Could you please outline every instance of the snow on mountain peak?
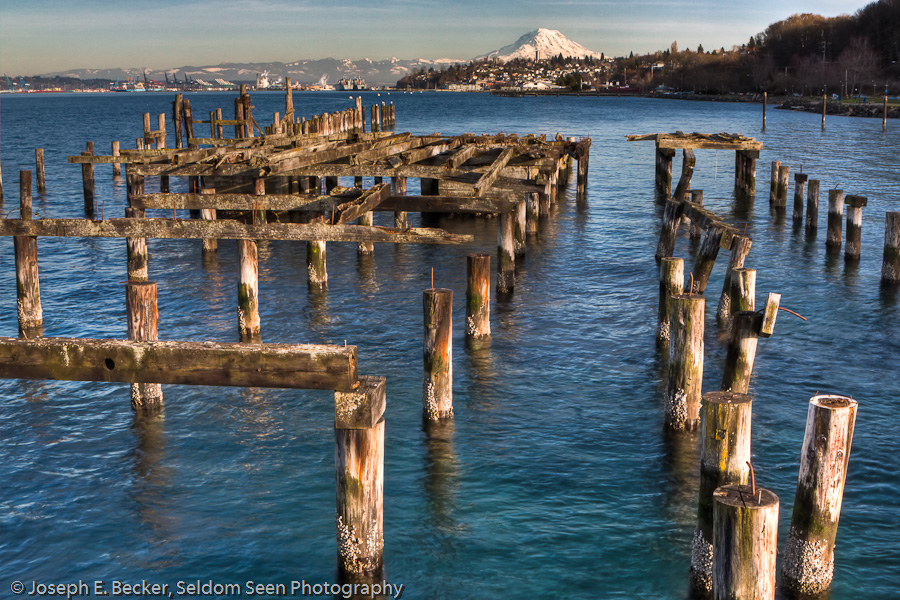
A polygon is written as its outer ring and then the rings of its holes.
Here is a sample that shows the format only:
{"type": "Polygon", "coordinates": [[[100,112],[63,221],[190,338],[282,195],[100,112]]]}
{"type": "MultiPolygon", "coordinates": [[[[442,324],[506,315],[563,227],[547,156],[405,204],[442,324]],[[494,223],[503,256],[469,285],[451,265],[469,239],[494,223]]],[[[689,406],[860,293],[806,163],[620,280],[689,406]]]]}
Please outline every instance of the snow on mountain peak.
{"type": "Polygon", "coordinates": [[[588,56],[599,58],[602,54],[592,51],[569,39],[559,31],[544,28],[540,28],[520,36],[513,44],[506,46],[482,56],[476,57],[476,59],[497,59],[504,62],[519,58],[532,59],[539,58],[544,59],[561,54],[565,57],[574,57],[578,58],[588,56]]]}

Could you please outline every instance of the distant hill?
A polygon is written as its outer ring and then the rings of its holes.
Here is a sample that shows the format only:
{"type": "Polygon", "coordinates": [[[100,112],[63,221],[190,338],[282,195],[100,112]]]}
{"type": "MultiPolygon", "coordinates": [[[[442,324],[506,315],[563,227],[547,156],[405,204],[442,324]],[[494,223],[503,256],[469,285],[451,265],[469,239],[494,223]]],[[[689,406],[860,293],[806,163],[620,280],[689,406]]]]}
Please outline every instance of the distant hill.
{"type": "MultiPolygon", "coordinates": [[[[287,63],[275,62],[224,63],[217,65],[193,66],[189,65],[161,70],[147,69],[145,74],[149,79],[163,81],[177,77],[180,82],[186,75],[193,80],[199,79],[210,82],[221,79],[231,82],[255,82],[257,74],[268,70],[271,79],[275,77],[290,77],[294,83],[311,84],[322,81],[334,83],[343,77],[362,77],[370,85],[389,85],[406,75],[421,68],[438,68],[466,61],[449,59],[419,59],[407,60],[395,58],[378,61],[367,59],[355,60],[327,58],[318,60],[299,60],[287,63]]],[[[139,68],[92,69],[80,69],[41,74],[42,77],[73,77],[81,79],[105,79],[126,81],[129,77],[143,80],[144,70],[139,68]]]]}
{"type": "Polygon", "coordinates": [[[569,39],[559,31],[542,28],[524,34],[511,44],[489,53],[475,58],[474,60],[495,59],[506,62],[519,58],[534,60],[537,56],[541,59],[547,59],[561,54],[565,58],[578,58],[587,57],[600,58],[602,53],[592,51],[569,39]]]}

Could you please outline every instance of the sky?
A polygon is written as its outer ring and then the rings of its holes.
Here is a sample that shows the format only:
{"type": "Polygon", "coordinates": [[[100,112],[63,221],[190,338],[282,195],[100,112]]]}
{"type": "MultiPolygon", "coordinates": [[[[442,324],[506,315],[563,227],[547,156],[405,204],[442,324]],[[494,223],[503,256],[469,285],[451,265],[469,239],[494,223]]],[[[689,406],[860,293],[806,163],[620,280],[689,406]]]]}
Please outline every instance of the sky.
{"type": "Polygon", "coordinates": [[[33,75],[78,69],[139,68],[155,69],[215,65],[227,62],[284,62],[318,58],[379,59],[451,58],[466,61],[514,42],[520,35],[540,27],[555,29],[591,50],[613,56],[645,53],[670,47],[675,40],[680,48],[728,48],[745,43],[772,23],[797,13],[815,13],[827,16],[851,14],[873,0],[567,0],[560,1],[492,0],[213,0],[0,0],[0,72],[10,75],[33,75]]]}

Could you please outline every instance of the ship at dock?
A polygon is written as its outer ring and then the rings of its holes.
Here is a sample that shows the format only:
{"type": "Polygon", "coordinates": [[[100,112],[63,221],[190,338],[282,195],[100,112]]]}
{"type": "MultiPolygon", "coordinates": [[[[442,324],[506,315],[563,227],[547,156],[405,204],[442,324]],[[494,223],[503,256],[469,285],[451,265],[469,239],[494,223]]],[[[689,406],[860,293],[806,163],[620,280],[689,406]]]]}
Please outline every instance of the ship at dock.
{"type": "Polygon", "coordinates": [[[337,84],[335,84],[335,89],[341,91],[363,91],[368,89],[366,82],[362,78],[356,77],[349,79],[345,77],[339,80],[337,84]]]}

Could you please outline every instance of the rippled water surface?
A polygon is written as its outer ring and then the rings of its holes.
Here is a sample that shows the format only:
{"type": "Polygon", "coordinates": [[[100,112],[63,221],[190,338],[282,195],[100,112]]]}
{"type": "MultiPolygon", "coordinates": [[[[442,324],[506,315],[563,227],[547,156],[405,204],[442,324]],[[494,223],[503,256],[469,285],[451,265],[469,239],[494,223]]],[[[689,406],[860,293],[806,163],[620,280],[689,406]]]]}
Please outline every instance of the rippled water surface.
{"type": "MultiPolygon", "coordinates": [[[[732,196],[734,160],[732,152],[699,150],[693,189],[703,189],[705,206],[746,230],[755,240],[746,266],[757,268],[758,303],[772,290],[807,322],[781,312],[772,338],[760,340],[753,382],[753,459],[758,481],[781,497],[779,539],[786,540],[809,397],[818,392],[852,395],[860,404],[840,524],[832,599],[900,597],[900,402],[900,297],[879,285],[885,212],[900,207],[900,123],[830,117],[824,132],[817,115],[768,110],[768,129],[761,132],[760,105],[621,98],[497,98],[474,94],[364,94],[364,103],[394,101],[399,132],[540,133],[593,138],[587,200],[576,202],[573,182],[519,269],[515,295],[492,305],[493,344],[486,350],[467,349],[462,336],[467,253],[496,253],[496,220],[442,218],[441,227],[475,234],[475,243],[459,246],[377,246],[373,261],[358,261],[355,244],[328,244],[328,293],[311,294],[305,283],[305,244],[271,241],[260,246],[260,299],[264,342],[356,344],[362,373],[387,376],[385,487],[385,579],[405,585],[404,598],[686,598],[698,474],[696,443],[672,441],[663,436],[662,363],[654,344],[658,286],[654,257],[661,212],[653,200],[653,143],[626,143],[625,134],[682,131],[743,133],[763,141],[755,207],[736,213],[732,196]],[[768,213],[768,174],[772,159],[869,201],[863,213],[862,260],[855,266],[824,254],[824,191],[818,237],[811,239],[768,213]],[[421,427],[422,290],[429,287],[432,267],[436,286],[454,289],[454,421],[443,437],[427,438],[421,427]]],[[[2,597],[12,582],[126,581],[323,582],[335,579],[333,408],[330,392],[166,386],[164,419],[134,423],[126,384],[0,381],[0,556],[2,597]]],[[[2,96],[2,165],[6,214],[17,212],[19,169],[33,168],[35,147],[46,148],[47,193],[35,196],[35,213],[45,216],[83,217],[79,166],[65,163],[91,139],[102,154],[116,138],[129,148],[142,133],[141,114],[171,112],[172,94],[46,95],[2,96]]],[[[125,240],[40,239],[39,245],[45,335],[124,338],[125,240]]],[[[159,285],[160,339],[236,341],[237,250],[234,241],[222,241],[216,262],[203,265],[198,241],[151,240],[150,274],[159,285]]],[[[708,286],[705,391],[718,390],[725,353],[712,312],[721,289],[726,259],[722,252],[708,286]]],[[[0,335],[17,336],[12,240],[0,238],[0,335]]],[[[106,217],[123,215],[125,184],[98,165],[96,187],[106,217]]],[[[352,106],[346,93],[295,94],[297,112],[307,116],[352,106]]],[[[192,94],[195,116],[233,105],[230,94],[192,94]]],[[[257,121],[284,110],[282,93],[253,94],[257,121]]],[[[684,238],[675,251],[690,261],[696,249],[684,238]]],[[[186,191],[186,181],[173,178],[172,191],[186,191]]]]}

